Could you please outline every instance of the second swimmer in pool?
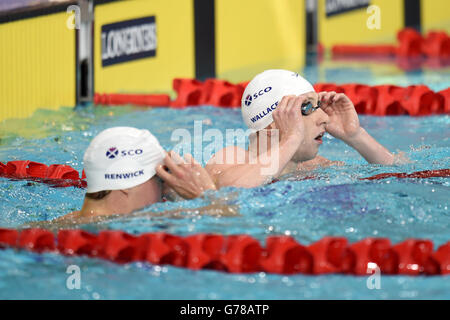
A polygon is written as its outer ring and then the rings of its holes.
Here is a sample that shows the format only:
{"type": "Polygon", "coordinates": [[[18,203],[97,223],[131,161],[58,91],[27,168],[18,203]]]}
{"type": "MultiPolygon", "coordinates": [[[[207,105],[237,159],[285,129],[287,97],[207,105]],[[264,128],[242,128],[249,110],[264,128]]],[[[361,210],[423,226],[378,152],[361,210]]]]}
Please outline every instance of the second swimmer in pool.
{"type": "MultiPolygon", "coordinates": [[[[91,142],[84,155],[84,167],[87,183],[87,190],[81,210],[76,211],[51,221],[35,223],[34,226],[57,227],[98,221],[108,217],[129,214],[162,200],[164,194],[170,188],[183,198],[188,199],[199,197],[207,190],[216,190],[215,186],[206,170],[189,155],[185,157],[186,162],[177,154],[173,152],[167,154],[160,145],[157,139],[147,130],[142,130],[130,127],[113,127],[105,130],[98,134],[91,142]]],[[[176,214],[181,211],[191,211],[202,214],[227,215],[235,215],[234,207],[212,202],[210,206],[187,210],[174,210],[162,214],[176,214]]]]}
{"type": "Polygon", "coordinates": [[[206,168],[214,180],[217,186],[254,187],[271,181],[284,174],[298,170],[313,168],[321,165],[340,164],[340,162],[333,162],[317,155],[323,136],[326,132],[339,139],[355,149],[370,163],[389,165],[394,164],[395,156],[374,139],[360,125],[357,113],[351,100],[344,94],[333,92],[324,92],[316,93],[310,83],[296,73],[285,70],[268,70],[256,76],[248,85],[243,95],[241,108],[243,119],[249,128],[257,132],[250,135],[250,149],[246,150],[237,146],[229,146],[216,153],[209,161],[206,168]],[[269,175],[262,172],[275,163],[275,169],[269,175]],[[278,135],[278,139],[271,139],[275,131],[278,135]],[[260,139],[262,135],[266,135],[266,139],[260,139]],[[262,161],[263,158],[271,161],[262,161]]]}

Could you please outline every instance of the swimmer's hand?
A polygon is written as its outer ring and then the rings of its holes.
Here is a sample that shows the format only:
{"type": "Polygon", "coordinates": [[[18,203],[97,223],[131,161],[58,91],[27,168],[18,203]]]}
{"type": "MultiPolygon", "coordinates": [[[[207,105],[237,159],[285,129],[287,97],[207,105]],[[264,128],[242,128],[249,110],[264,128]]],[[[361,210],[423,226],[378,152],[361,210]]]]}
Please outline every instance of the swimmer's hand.
{"type": "Polygon", "coordinates": [[[329,117],[329,122],[326,126],[326,131],[336,138],[340,139],[360,153],[365,158],[367,162],[374,164],[392,165],[394,162],[394,157],[392,153],[379,143],[366,131],[360,125],[357,113],[352,102],[345,94],[333,92],[319,92],[319,98],[322,103],[322,109],[329,117]]]}
{"type": "Polygon", "coordinates": [[[344,141],[344,142],[348,143],[357,136],[361,129],[357,113],[352,101],[343,93],[338,93],[334,92],[320,92],[318,95],[321,102],[321,107],[325,113],[329,116],[329,121],[326,127],[326,131],[334,137],[344,141]]]}
{"type": "Polygon", "coordinates": [[[280,102],[277,108],[273,111],[272,115],[277,128],[279,129],[280,141],[289,141],[294,142],[298,145],[304,140],[305,132],[304,122],[302,114],[298,111],[303,102],[308,98],[302,95],[300,96],[284,96],[280,102]]]}
{"type": "Polygon", "coordinates": [[[190,154],[186,154],[183,160],[176,152],[170,151],[164,160],[164,165],[171,171],[169,172],[161,165],[156,168],[157,175],[164,180],[166,184],[178,193],[182,197],[186,199],[193,199],[202,195],[205,190],[217,190],[216,186],[208,173],[190,154]]]}
{"type": "Polygon", "coordinates": [[[405,152],[400,151],[398,149],[396,154],[393,154],[394,158],[393,165],[401,165],[413,163],[415,162],[410,159],[409,159],[405,152]]]}

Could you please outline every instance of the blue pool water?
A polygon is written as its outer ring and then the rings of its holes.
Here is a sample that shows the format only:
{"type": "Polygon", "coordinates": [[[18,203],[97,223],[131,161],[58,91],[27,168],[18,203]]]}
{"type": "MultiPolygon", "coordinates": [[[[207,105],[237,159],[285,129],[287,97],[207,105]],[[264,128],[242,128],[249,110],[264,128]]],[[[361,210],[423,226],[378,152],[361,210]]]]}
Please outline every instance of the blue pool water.
{"type": "MultiPolygon", "coordinates": [[[[360,116],[361,125],[391,151],[401,150],[411,159],[411,163],[388,167],[367,164],[354,150],[329,135],[325,137],[319,154],[330,159],[345,161],[345,166],[315,170],[318,179],[301,181],[295,174],[285,176],[280,182],[252,189],[225,188],[203,199],[155,204],[146,209],[155,213],[176,208],[195,208],[216,201],[239,208],[240,217],[216,217],[187,214],[179,219],[160,217],[135,217],[81,226],[87,230],[95,232],[105,229],[118,229],[135,234],[160,231],[181,235],[204,232],[226,234],[248,234],[263,242],[268,235],[290,235],[303,244],[309,244],[329,235],[346,237],[352,242],[368,237],[388,237],[395,243],[411,237],[431,239],[436,248],[450,239],[449,178],[407,179],[392,178],[376,181],[365,181],[360,178],[386,172],[409,172],[450,167],[450,119],[449,115],[418,118],[360,116]]],[[[339,275],[313,276],[301,275],[285,276],[265,274],[228,274],[212,271],[194,271],[168,266],[157,266],[144,263],[117,265],[103,260],[80,257],[66,257],[56,254],[41,254],[8,249],[0,251],[0,299],[335,299],[450,299],[450,286],[447,278],[431,277],[381,276],[381,289],[367,289],[367,277],[339,275]],[[75,264],[81,268],[81,290],[70,290],[66,287],[67,267],[75,264]]],[[[205,106],[181,110],[122,107],[91,107],[63,108],[58,112],[39,111],[30,119],[4,121],[0,127],[0,161],[31,160],[48,164],[68,164],[81,172],[83,152],[92,138],[103,129],[113,126],[130,126],[151,129],[165,149],[170,150],[178,143],[171,140],[172,131],[184,127],[193,134],[192,150],[196,159],[204,164],[209,159],[203,159],[201,153],[195,153],[194,144],[201,143],[201,135],[194,136],[194,120],[202,121],[203,131],[209,128],[228,129],[244,128],[239,109],[222,109],[205,106]]],[[[54,188],[38,183],[0,178],[0,227],[14,228],[28,222],[53,219],[80,208],[85,191],[77,188],[54,188]]],[[[450,86],[448,71],[419,71],[406,74],[395,69],[355,66],[326,65],[307,68],[304,73],[313,81],[346,83],[350,82],[411,84],[424,83],[436,91],[450,86]]]]}

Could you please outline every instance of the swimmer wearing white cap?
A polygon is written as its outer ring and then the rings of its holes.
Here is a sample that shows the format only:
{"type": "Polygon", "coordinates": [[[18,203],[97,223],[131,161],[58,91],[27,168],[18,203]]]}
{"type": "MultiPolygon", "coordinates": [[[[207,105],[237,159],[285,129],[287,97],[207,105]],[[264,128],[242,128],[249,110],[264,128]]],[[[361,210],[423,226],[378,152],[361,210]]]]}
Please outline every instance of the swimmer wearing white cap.
{"type": "Polygon", "coordinates": [[[206,190],[211,189],[216,190],[215,186],[205,169],[187,154],[185,162],[177,153],[166,154],[156,138],[147,130],[142,130],[130,127],[113,127],[105,130],[98,134],[91,142],[84,155],[84,167],[87,183],[87,191],[82,208],[59,219],[68,220],[88,220],[88,218],[118,214],[127,214],[155,203],[161,201],[163,189],[160,177],[180,195],[187,199],[198,197],[206,190]],[[169,173],[163,165],[170,169],[169,173]]]}
{"type": "Polygon", "coordinates": [[[257,161],[250,163],[250,151],[236,146],[231,146],[223,149],[214,155],[207,164],[206,168],[218,187],[226,186],[247,187],[252,187],[267,183],[283,174],[294,171],[326,165],[338,164],[317,155],[323,136],[326,132],[343,141],[355,149],[370,163],[390,165],[394,162],[394,155],[381,145],[360,126],[358,116],[352,102],[345,94],[333,92],[324,92],[316,93],[312,85],[297,73],[285,70],[267,70],[255,76],[245,89],[241,102],[241,108],[243,119],[248,127],[256,131],[256,135],[250,135],[250,145],[257,143],[256,147],[257,161]],[[270,175],[262,174],[264,168],[268,167],[267,163],[258,160],[263,157],[273,159],[271,152],[270,137],[272,133],[271,129],[277,129],[279,136],[276,172],[270,175]],[[269,136],[266,148],[261,148],[258,137],[264,132],[269,136]],[[236,162],[238,158],[245,159],[245,163],[236,162]],[[230,160],[229,154],[234,154],[234,159],[230,160]]]}

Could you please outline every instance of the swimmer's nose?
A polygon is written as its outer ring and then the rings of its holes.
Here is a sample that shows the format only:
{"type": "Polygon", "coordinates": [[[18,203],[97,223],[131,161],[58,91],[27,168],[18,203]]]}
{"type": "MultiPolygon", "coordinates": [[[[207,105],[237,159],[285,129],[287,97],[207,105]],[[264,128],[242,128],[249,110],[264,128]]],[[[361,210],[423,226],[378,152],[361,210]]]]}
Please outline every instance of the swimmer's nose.
{"type": "Polygon", "coordinates": [[[315,113],[317,113],[317,123],[316,121],[317,126],[326,125],[328,124],[329,120],[329,116],[321,109],[317,109],[315,113]]]}

